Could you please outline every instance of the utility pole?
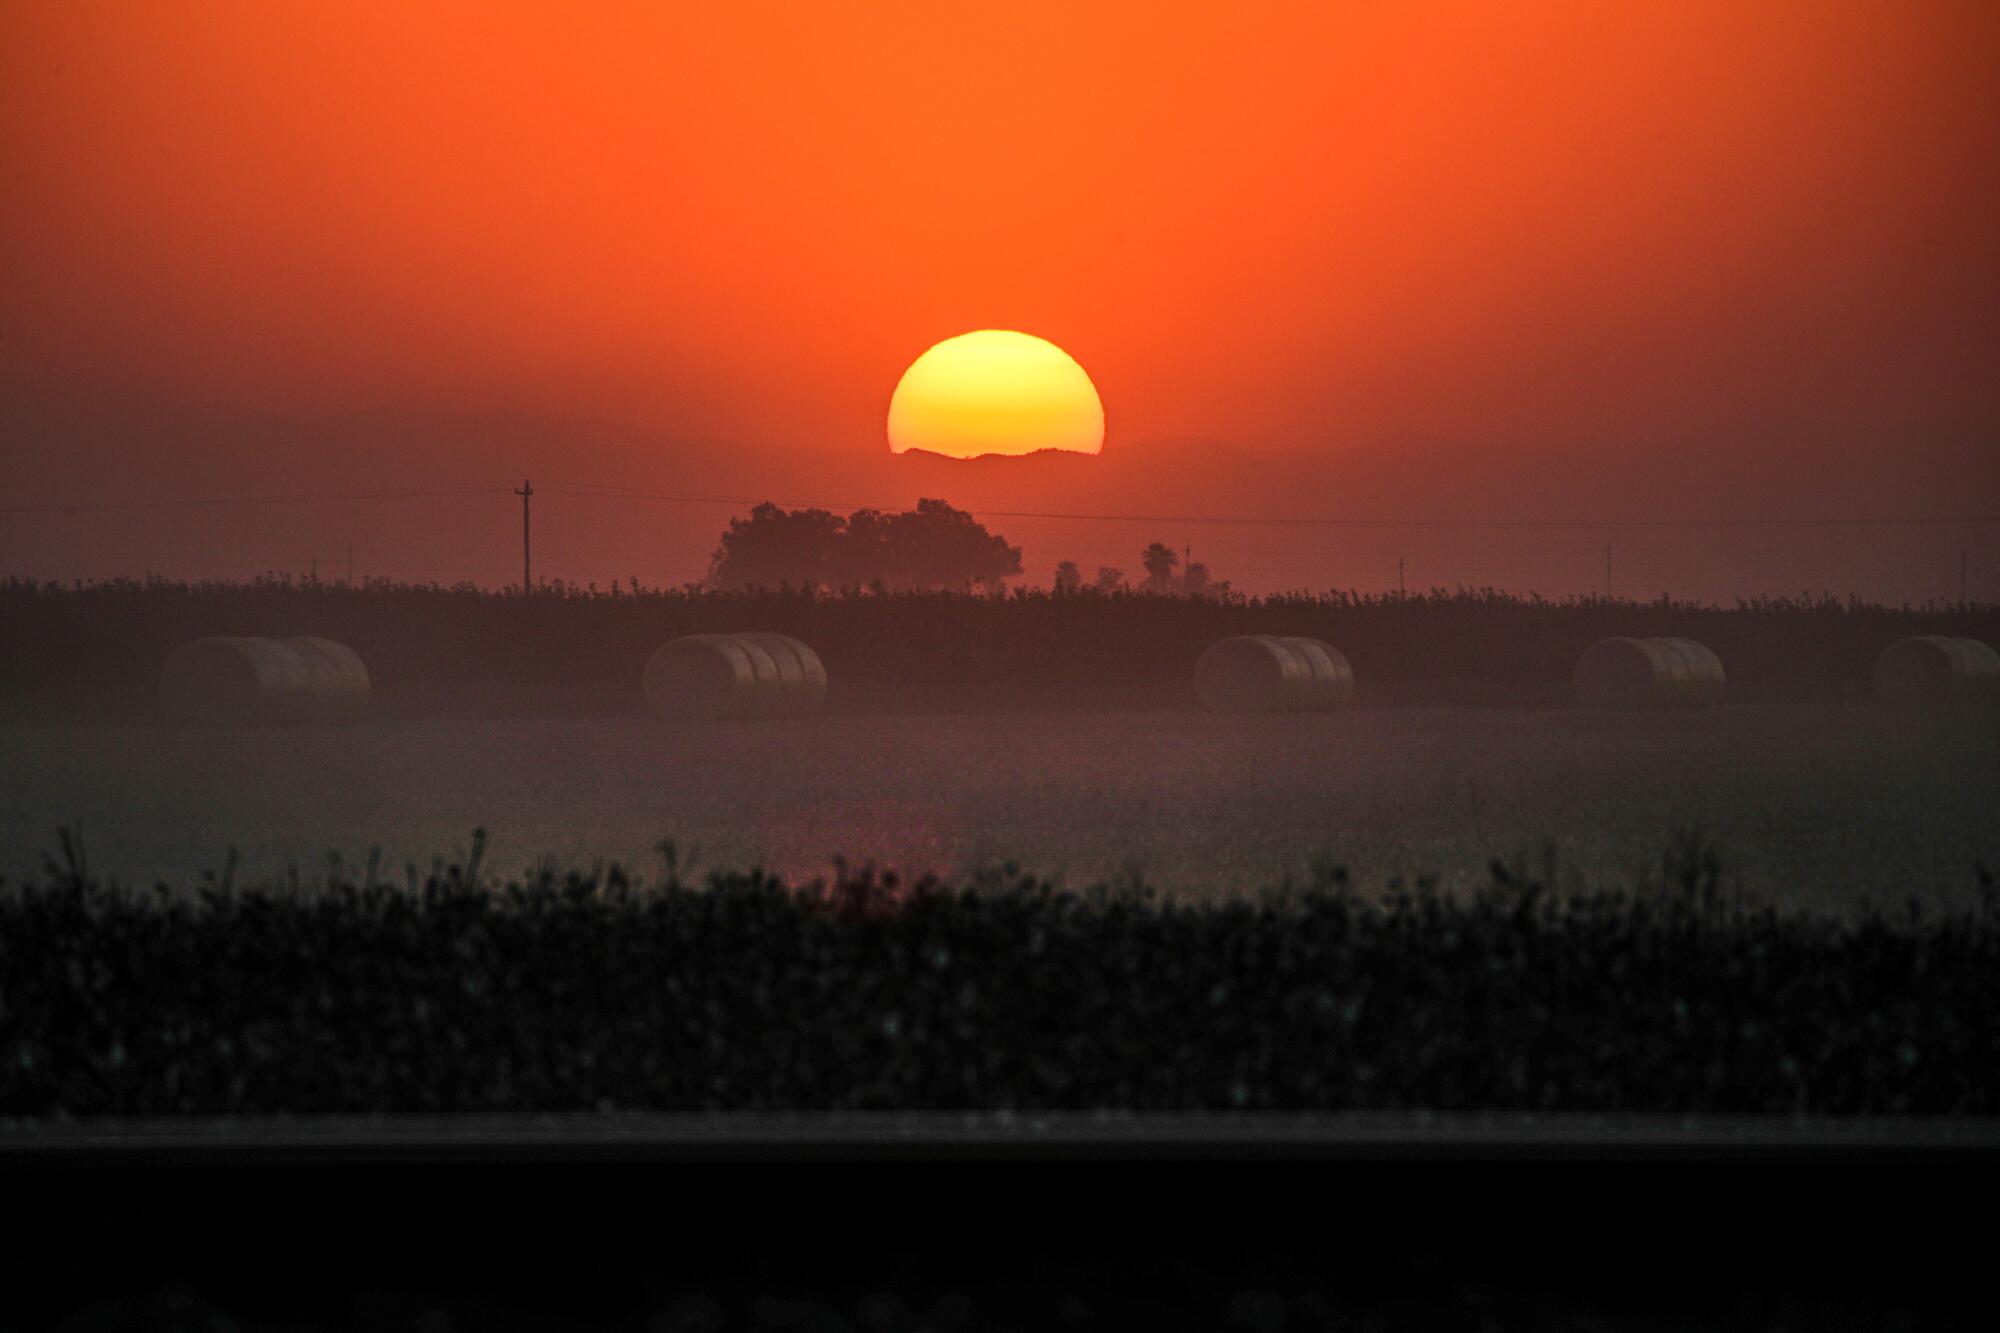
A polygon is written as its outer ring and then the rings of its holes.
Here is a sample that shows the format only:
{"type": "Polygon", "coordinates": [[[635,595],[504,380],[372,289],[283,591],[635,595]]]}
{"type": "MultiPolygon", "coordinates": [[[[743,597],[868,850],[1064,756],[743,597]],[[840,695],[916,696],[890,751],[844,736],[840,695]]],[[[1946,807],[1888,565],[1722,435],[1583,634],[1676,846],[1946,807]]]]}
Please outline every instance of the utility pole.
{"type": "Polygon", "coordinates": [[[1969,606],[1968,591],[1968,550],[1962,547],[1960,565],[1960,603],[1961,607],[1969,606]]]}
{"type": "Polygon", "coordinates": [[[316,585],[318,581],[317,570],[317,558],[312,558],[309,563],[309,581],[316,585]]]}
{"type": "Polygon", "coordinates": [[[1398,587],[1399,599],[1407,596],[1405,577],[1405,569],[1406,557],[1398,556],[1398,587]]]}
{"type": "Polygon", "coordinates": [[[1605,598],[1608,602],[1612,596],[1612,561],[1613,549],[1612,544],[1607,543],[1605,547],[1605,598]]]}
{"type": "Polygon", "coordinates": [[[353,543],[349,541],[346,546],[346,582],[352,587],[354,580],[353,543]]]}
{"type": "Polygon", "coordinates": [[[523,502],[523,588],[524,594],[532,592],[531,554],[530,503],[533,492],[531,482],[524,479],[523,487],[518,489],[514,493],[521,497],[523,502]]]}

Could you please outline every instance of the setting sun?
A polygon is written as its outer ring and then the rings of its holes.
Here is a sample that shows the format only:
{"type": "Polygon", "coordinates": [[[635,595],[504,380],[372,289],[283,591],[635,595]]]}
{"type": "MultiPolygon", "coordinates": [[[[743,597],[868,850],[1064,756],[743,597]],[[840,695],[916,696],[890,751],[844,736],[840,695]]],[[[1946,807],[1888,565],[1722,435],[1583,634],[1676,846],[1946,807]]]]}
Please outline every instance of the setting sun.
{"type": "Polygon", "coordinates": [[[1048,449],[1090,453],[1102,451],[1104,412],[1095,386],[1078,362],[1057,346],[1041,338],[1014,331],[981,330],[944,340],[923,353],[904,373],[892,397],[888,420],[889,441],[895,453],[918,449],[964,459],[988,454],[1019,455],[1048,449]]]}

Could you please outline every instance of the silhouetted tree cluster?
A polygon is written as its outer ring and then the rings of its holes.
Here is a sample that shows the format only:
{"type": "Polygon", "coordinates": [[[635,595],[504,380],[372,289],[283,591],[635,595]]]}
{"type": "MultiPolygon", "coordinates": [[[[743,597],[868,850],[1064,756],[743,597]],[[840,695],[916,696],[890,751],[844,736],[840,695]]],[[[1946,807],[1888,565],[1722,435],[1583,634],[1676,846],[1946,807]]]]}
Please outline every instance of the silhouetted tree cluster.
{"type": "Polygon", "coordinates": [[[915,510],[892,514],[863,508],[844,519],[824,509],[787,511],[769,502],[756,506],[747,518],[731,520],[712,558],[709,583],[719,589],[782,588],[878,588],[895,591],[997,589],[1005,578],[1021,574],[1021,551],[943,500],[922,499],[915,510]]]}
{"type": "MultiPolygon", "coordinates": [[[[1227,600],[1235,595],[1228,580],[1214,580],[1207,564],[1192,561],[1177,577],[1175,572],[1182,562],[1180,554],[1164,543],[1155,540],[1141,552],[1141,565],[1148,573],[1139,591],[1156,596],[1204,597],[1227,600]]],[[[1081,571],[1075,561],[1065,560],[1056,565],[1051,589],[1060,595],[1083,591],[1081,571]]],[[[1109,594],[1127,590],[1124,570],[1109,566],[1100,566],[1092,586],[1099,593],[1109,594]]]]}

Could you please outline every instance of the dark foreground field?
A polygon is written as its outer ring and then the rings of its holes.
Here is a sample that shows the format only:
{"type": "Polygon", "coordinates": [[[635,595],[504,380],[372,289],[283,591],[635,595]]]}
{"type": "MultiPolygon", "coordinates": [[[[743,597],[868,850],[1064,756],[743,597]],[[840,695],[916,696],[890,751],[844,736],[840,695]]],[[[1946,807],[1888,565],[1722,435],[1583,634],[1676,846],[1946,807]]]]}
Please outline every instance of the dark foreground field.
{"type": "Polygon", "coordinates": [[[1966,903],[1980,862],[2000,866],[2000,716],[1925,717],[1863,705],[1723,706],[1686,713],[1599,713],[1571,708],[1369,708],[1323,717],[1217,717],[1187,712],[838,717],[796,723],[694,724],[639,718],[403,722],[259,731],[134,725],[0,727],[0,874],[38,870],[59,826],[81,825],[90,866],[129,882],[187,881],[239,851],[239,878],[322,880],[335,850],[357,871],[379,843],[386,874],[465,850],[473,826],[490,830],[489,864],[502,873],[608,857],[650,871],[665,837],[705,867],[764,867],[792,880],[826,873],[833,855],[961,876],[1004,859],[1077,888],[1139,877],[1179,896],[1229,896],[1311,879],[1316,867],[1345,864],[1366,892],[1431,874],[1448,890],[1478,884],[1491,858],[1520,863],[1569,890],[1653,881],[1670,834],[1693,828],[1717,845],[1727,884],[1763,901],[1844,908],[1866,896],[1966,903]]]}
{"type": "Polygon", "coordinates": [[[501,887],[458,867],[419,886],[337,884],[317,889],[107,890],[78,871],[0,893],[0,1117],[427,1111],[953,1109],[1573,1111],[1992,1115],[2000,1112],[2000,912],[1988,881],[1976,907],[1943,915],[1908,905],[1827,916],[1733,905],[1699,848],[1688,848],[1670,883],[1643,894],[1570,899],[1497,870],[1487,889],[1456,901],[1420,893],[1369,903],[1332,882],[1286,903],[1167,905],[1142,897],[1065,895],[1025,879],[964,888],[861,877],[794,891],[756,875],[644,888],[617,874],[574,874],[501,887]]]}
{"type": "Polygon", "coordinates": [[[709,1160],[622,1158],[595,1165],[374,1159],[45,1169],[0,1161],[10,1218],[24,1220],[0,1266],[0,1327],[78,1330],[364,1330],[613,1329],[628,1333],[1006,1333],[1136,1328],[1162,1333],[1285,1333],[1336,1329],[1380,1333],[1916,1333],[1988,1326],[1988,1237],[1947,1202],[1983,1196],[1987,1175],[1954,1161],[1805,1170],[1795,1165],[1307,1161],[1258,1163],[1166,1157],[1110,1163],[853,1159],[750,1164],[725,1154],[709,1160]]]}

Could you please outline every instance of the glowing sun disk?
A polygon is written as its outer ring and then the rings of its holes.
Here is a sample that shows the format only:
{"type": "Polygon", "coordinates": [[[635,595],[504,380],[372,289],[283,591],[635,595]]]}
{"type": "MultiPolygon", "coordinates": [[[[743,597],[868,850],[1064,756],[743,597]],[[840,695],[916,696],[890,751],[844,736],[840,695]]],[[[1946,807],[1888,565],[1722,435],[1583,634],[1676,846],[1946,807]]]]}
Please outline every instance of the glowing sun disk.
{"type": "Polygon", "coordinates": [[[1017,455],[1048,449],[1095,453],[1102,449],[1105,416],[1097,390],[1081,366],[1057,345],[1031,335],[1007,330],[980,330],[939,342],[911,363],[893,392],[887,430],[894,453],[916,448],[963,459],[988,454],[1017,455]]]}

